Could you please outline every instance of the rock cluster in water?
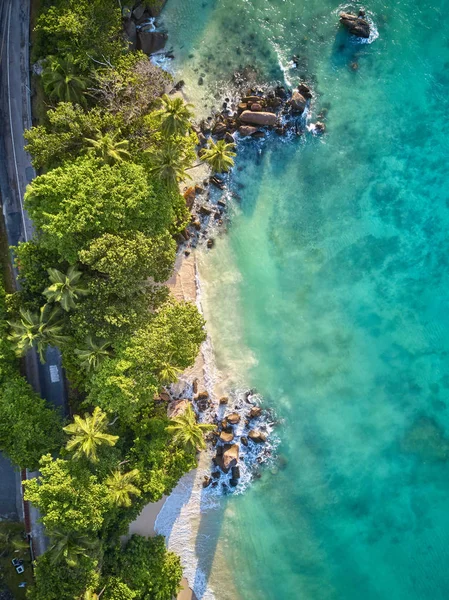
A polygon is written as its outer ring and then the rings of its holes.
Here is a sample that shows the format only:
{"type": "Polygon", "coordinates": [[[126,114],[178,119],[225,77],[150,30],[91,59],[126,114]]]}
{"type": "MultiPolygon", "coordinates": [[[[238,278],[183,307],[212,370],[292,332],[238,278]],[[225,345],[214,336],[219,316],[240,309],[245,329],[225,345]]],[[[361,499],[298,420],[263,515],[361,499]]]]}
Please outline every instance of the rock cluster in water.
{"type": "Polygon", "coordinates": [[[351,34],[355,36],[367,39],[370,35],[370,27],[368,22],[365,18],[365,11],[360,10],[358,16],[351,13],[346,13],[344,12],[340,13],[340,21],[351,34]]]}
{"type": "Polygon", "coordinates": [[[165,47],[168,37],[166,32],[158,29],[155,19],[160,13],[165,2],[162,1],[158,9],[149,8],[145,2],[140,1],[135,3],[130,6],[123,6],[122,11],[124,33],[132,50],[142,50],[145,54],[150,55],[159,52],[165,47]]]}

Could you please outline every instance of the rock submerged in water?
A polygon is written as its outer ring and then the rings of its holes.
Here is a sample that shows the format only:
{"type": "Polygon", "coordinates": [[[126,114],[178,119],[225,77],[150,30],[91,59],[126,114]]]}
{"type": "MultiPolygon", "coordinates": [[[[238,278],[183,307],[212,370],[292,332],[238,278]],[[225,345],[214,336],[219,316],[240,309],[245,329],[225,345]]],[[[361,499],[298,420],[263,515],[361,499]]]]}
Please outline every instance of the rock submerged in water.
{"type": "Polygon", "coordinates": [[[240,415],[239,414],[234,412],[230,414],[225,417],[228,423],[232,425],[235,425],[239,423],[241,419],[240,415]]]}
{"type": "Polygon", "coordinates": [[[256,418],[260,417],[262,413],[262,409],[260,407],[256,406],[252,407],[249,414],[249,418],[256,418]]]}
{"type": "Polygon", "coordinates": [[[238,131],[240,135],[244,137],[252,135],[258,131],[258,128],[253,126],[247,125],[243,125],[239,127],[238,131]]]}
{"type": "Polygon", "coordinates": [[[368,21],[361,16],[358,16],[350,13],[346,13],[342,12],[344,13],[340,13],[340,21],[352,35],[363,38],[367,39],[370,35],[370,27],[368,21]]]}
{"type": "Polygon", "coordinates": [[[262,111],[258,112],[254,112],[246,110],[240,116],[240,120],[245,123],[264,126],[274,126],[277,122],[277,118],[276,114],[262,111]]]}

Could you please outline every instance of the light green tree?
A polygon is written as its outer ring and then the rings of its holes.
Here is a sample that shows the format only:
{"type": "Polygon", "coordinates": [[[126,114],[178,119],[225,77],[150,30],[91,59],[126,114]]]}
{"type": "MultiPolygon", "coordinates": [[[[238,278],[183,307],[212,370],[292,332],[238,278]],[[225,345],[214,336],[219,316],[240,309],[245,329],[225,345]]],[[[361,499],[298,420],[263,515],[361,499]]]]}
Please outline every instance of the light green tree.
{"type": "Polygon", "coordinates": [[[161,130],[166,138],[177,135],[185,135],[191,128],[191,123],[190,121],[193,116],[192,110],[193,106],[192,104],[187,104],[179,97],[172,99],[165,93],[161,98],[162,107],[157,113],[157,114],[161,120],[161,130]]]}
{"type": "Polygon", "coordinates": [[[107,477],[105,481],[106,485],[109,489],[112,501],[117,505],[123,507],[127,507],[131,506],[131,494],[138,496],[141,496],[141,491],[133,483],[137,478],[139,474],[138,468],[125,473],[118,470],[114,471],[111,475],[107,477]]]}
{"type": "Polygon", "coordinates": [[[17,355],[22,356],[33,347],[36,349],[43,364],[45,361],[45,351],[48,346],[60,346],[67,342],[69,338],[63,333],[63,323],[59,307],[52,307],[46,303],[41,309],[39,314],[22,308],[20,310],[20,316],[19,320],[8,322],[11,329],[8,338],[13,344],[17,355]]]}
{"type": "Polygon", "coordinates": [[[49,551],[51,555],[51,562],[55,565],[64,561],[70,568],[79,567],[80,557],[89,557],[94,550],[98,548],[98,540],[94,539],[83,533],[75,531],[68,531],[61,529],[55,529],[49,532],[50,540],[50,546],[49,551]]]}
{"type": "Polygon", "coordinates": [[[190,159],[186,158],[184,146],[180,143],[169,141],[159,146],[151,148],[145,151],[149,158],[150,172],[160,179],[165,183],[170,186],[176,187],[180,181],[187,179],[191,179],[190,175],[185,171],[190,167],[190,159]]]}
{"type": "Polygon", "coordinates": [[[125,139],[119,140],[120,130],[117,130],[113,132],[102,133],[101,130],[97,130],[94,138],[85,138],[85,141],[90,145],[89,152],[99,157],[107,164],[113,164],[130,158],[130,153],[128,149],[129,145],[129,141],[125,139]]]}
{"type": "Polygon", "coordinates": [[[42,73],[42,81],[44,89],[50,99],[60,101],[77,103],[82,105],[86,105],[86,99],[84,95],[87,85],[87,79],[78,74],[73,55],[67,55],[64,57],[48,56],[47,63],[42,73]]]}
{"type": "Polygon", "coordinates": [[[96,407],[91,415],[86,412],[84,419],[78,415],[74,415],[74,422],[63,428],[66,433],[72,436],[66,446],[67,450],[74,451],[73,458],[79,458],[84,456],[93,462],[98,462],[97,452],[99,447],[103,445],[114,446],[118,439],[118,436],[108,434],[104,432],[108,425],[107,420],[107,415],[98,407],[96,407]]]}
{"type": "Polygon", "coordinates": [[[82,272],[76,269],[75,265],[71,265],[65,274],[55,268],[48,269],[51,285],[45,289],[43,293],[49,303],[54,302],[58,302],[65,311],[69,311],[76,307],[76,302],[80,297],[88,294],[88,289],[81,284],[82,272]]]}
{"type": "Polygon", "coordinates": [[[87,336],[84,348],[75,349],[75,353],[78,357],[80,366],[88,372],[97,371],[104,359],[111,355],[111,345],[109,341],[102,339],[96,340],[91,336],[87,336]]]}
{"type": "Polygon", "coordinates": [[[233,159],[236,155],[234,143],[228,143],[222,140],[215,142],[209,137],[208,143],[208,147],[201,151],[200,158],[210,166],[213,171],[218,173],[227,172],[234,166],[234,161],[233,159]]]}
{"type": "Polygon", "coordinates": [[[216,425],[199,423],[198,424],[195,413],[190,403],[184,412],[171,420],[171,424],[167,427],[167,431],[173,434],[173,441],[177,444],[181,445],[187,449],[194,452],[206,447],[204,437],[205,433],[216,430],[216,425]]]}

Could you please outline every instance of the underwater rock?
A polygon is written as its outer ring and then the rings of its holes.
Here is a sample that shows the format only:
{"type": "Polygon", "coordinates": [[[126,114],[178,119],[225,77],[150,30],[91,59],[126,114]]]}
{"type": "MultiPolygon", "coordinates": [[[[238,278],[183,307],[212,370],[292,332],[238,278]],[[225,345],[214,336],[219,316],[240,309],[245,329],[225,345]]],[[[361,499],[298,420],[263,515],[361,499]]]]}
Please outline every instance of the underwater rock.
{"type": "Polygon", "coordinates": [[[240,469],[238,466],[234,466],[231,470],[231,474],[233,479],[238,480],[240,477],[240,469]]]}
{"type": "Polygon", "coordinates": [[[224,405],[228,404],[229,398],[225,396],[220,398],[219,403],[220,405],[224,405]]]}
{"type": "Polygon", "coordinates": [[[307,99],[311,99],[312,97],[312,93],[309,87],[305,84],[302,83],[298,85],[297,88],[299,92],[303,97],[307,99]]]}
{"type": "Polygon", "coordinates": [[[207,391],[203,391],[198,393],[195,399],[198,401],[205,400],[207,400],[209,397],[209,395],[207,391]]]}
{"type": "Polygon", "coordinates": [[[241,443],[245,446],[248,446],[248,440],[246,436],[242,436],[240,439],[241,443]]]}
{"type": "Polygon", "coordinates": [[[214,245],[214,241],[211,237],[210,239],[208,239],[206,244],[207,248],[211,249],[214,245]]]}
{"type": "Polygon", "coordinates": [[[277,122],[277,118],[276,114],[267,112],[260,112],[244,111],[240,116],[241,122],[248,123],[257,125],[268,126],[274,126],[277,122]]]}
{"type": "Polygon", "coordinates": [[[207,476],[204,476],[204,479],[202,484],[203,488],[205,488],[209,486],[212,482],[212,481],[211,477],[207,476]]]}
{"type": "Polygon", "coordinates": [[[361,16],[357,16],[350,13],[344,13],[344,12],[340,14],[340,21],[352,35],[363,38],[369,38],[370,34],[370,30],[369,23],[361,16]]]}
{"type": "Polygon", "coordinates": [[[315,132],[318,133],[324,133],[324,132],[326,128],[325,124],[319,121],[318,120],[315,124],[315,132]]]}

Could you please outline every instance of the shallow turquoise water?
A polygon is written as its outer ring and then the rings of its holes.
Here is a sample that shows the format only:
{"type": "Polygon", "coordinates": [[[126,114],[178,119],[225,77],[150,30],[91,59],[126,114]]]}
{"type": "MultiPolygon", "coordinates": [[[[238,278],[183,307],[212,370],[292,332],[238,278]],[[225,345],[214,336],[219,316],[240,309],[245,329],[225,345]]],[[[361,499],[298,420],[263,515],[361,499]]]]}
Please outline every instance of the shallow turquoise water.
{"type": "Polygon", "coordinates": [[[169,0],[164,16],[176,54],[175,68],[188,81],[187,91],[201,109],[217,105],[233,71],[250,65],[257,69],[260,82],[281,78],[292,53],[301,57],[300,69],[286,71],[293,84],[302,76],[312,83],[317,95],[313,109],[315,115],[326,108],[327,135],[320,139],[311,136],[286,142],[274,137],[259,145],[243,142],[231,182],[241,201],[232,208],[228,233],[202,261],[206,312],[219,367],[233,380],[255,386],[284,421],[277,429],[286,466],[267,472],[243,495],[229,499],[217,543],[235,580],[228,590],[218,567],[208,575],[217,600],[272,600],[437,600],[449,598],[449,361],[449,167],[449,53],[448,0],[371,1],[368,7],[380,35],[371,45],[352,44],[337,26],[339,5],[329,0],[169,0]],[[205,85],[196,85],[201,74],[205,85]]]}

